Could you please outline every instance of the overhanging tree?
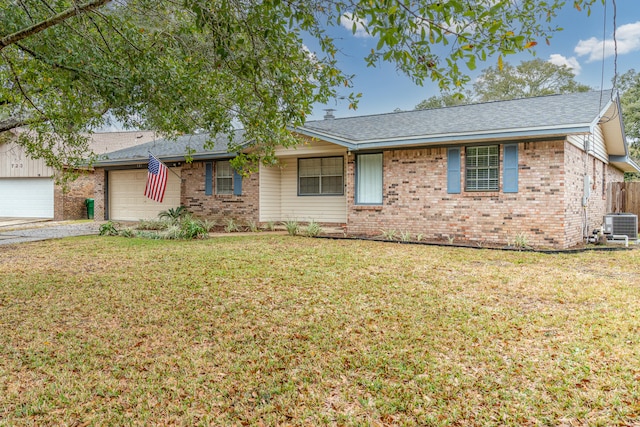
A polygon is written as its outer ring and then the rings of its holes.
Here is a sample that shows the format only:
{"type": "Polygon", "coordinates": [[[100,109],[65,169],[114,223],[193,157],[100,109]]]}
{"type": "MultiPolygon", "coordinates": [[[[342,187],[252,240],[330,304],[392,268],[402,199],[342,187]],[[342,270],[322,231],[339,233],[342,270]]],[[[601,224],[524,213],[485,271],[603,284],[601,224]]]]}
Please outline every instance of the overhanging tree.
{"type": "MultiPolygon", "coordinates": [[[[338,25],[345,13],[354,20],[354,33],[360,26],[378,40],[378,45],[365,60],[372,66],[383,60],[393,62],[418,84],[428,79],[438,82],[442,89],[462,87],[468,80],[464,70],[475,68],[476,63],[496,55],[500,66],[503,56],[530,48],[557,30],[551,23],[563,1],[512,0],[372,0],[360,1],[286,0],[185,0],[181,2],[154,0],[32,1],[24,0],[0,2],[0,131],[26,125],[31,131],[20,139],[34,157],[43,157],[56,169],[87,157],[87,144],[81,133],[104,124],[107,112],[129,126],[152,128],[169,135],[199,131],[229,133],[240,123],[254,147],[252,160],[273,161],[273,147],[298,143],[287,129],[303,124],[314,103],[326,103],[352,84],[352,77],[342,72],[338,67],[339,48],[326,30],[338,25]],[[312,55],[303,45],[303,36],[316,38],[322,51],[312,55]]],[[[575,0],[575,7],[589,7],[597,0],[575,0]]],[[[351,107],[356,108],[358,94],[347,94],[351,107]]]]}

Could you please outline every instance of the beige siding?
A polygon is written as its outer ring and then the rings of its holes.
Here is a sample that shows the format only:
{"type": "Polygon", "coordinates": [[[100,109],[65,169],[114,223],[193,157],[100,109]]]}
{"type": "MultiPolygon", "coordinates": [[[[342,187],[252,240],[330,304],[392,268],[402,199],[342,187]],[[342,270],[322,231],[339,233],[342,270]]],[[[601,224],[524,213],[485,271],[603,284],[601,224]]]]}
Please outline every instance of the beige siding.
{"type": "Polygon", "coordinates": [[[15,143],[10,142],[0,145],[0,177],[22,178],[37,177],[47,178],[53,176],[53,170],[45,164],[44,160],[33,160],[28,157],[24,148],[15,143]]]}
{"type": "MultiPolygon", "coordinates": [[[[291,219],[301,221],[308,221],[313,220],[317,222],[338,223],[346,223],[346,196],[298,196],[297,175],[297,158],[281,159],[283,168],[281,172],[281,219],[286,220],[291,219]]],[[[328,154],[324,151],[323,155],[328,154]]]]}
{"type": "Polygon", "coordinates": [[[608,157],[607,150],[605,145],[603,133],[600,125],[597,125],[594,129],[594,133],[587,135],[570,135],[567,139],[569,143],[583,150],[585,145],[584,140],[588,138],[589,141],[588,146],[589,153],[604,162],[608,164],[608,157]]]}
{"type": "Polygon", "coordinates": [[[147,169],[143,169],[116,171],[108,171],[109,201],[109,219],[136,221],[140,219],[155,219],[159,212],[179,206],[181,185],[180,178],[180,168],[171,168],[172,172],[168,173],[167,185],[163,202],[159,203],[144,196],[147,174],[147,169]]]}
{"type": "Polygon", "coordinates": [[[267,167],[261,165],[259,175],[260,182],[259,184],[260,194],[259,205],[260,209],[259,214],[259,221],[263,222],[272,221],[282,221],[281,210],[281,171],[279,167],[267,167]]]}

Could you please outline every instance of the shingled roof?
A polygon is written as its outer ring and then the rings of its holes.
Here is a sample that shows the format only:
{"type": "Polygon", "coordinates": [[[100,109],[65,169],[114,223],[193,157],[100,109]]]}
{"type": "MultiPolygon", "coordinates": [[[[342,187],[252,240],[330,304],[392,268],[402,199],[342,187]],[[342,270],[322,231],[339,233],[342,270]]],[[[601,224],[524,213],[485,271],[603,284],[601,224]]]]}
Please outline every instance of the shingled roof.
{"type": "MultiPolygon", "coordinates": [[[[142,144],[108,153],[101,155],[95,165],[98,166],[106,166],[120,164],[145,163],[149,157],[149,153],[164,161],[184,161],[187,154],[191,152],[190,156],[194,159],[228,158],[234,155],[228,152],[229,145],[227,135],[220,135],[212,140],[209,134],[195,134],[191,135],[180,136],[176,139],[169,139],[161,138],[142,144]],[[208,141],[214,145],[204,148],[208,141]]],[[[237,144],[243,144],[244,130],[237,130],[233,136],[237,144]]]]}
{"type": "MultiPolygon", "coordinates": [[[[547,140],[551,138],[563,138],[569,135],[592,133],[597,125],[601,124],[605,135],[610,162],[624,171],[638,171],[638,166],[628,156],[617,93],[609,90],[556,95],[455,106],[442,108],[310,121],[303,126],[291,130],[297,133],[343,146],[352,151],[403,147],[470,143],[488,141],[547,140]]],[[[184,161],[186,153],[191,152],[193,160],[230,157],[227,135],[216,136],[212,148],[205,149],[204,145],[211,137],[207,134],[181,136],[176,140],[162,139],[106,154],[97,161],[96,166],[139,163],[145,162],[150,152],[163,161],[184,161]]],[[[237,130],[234,136],[235,144],[243,144],[244,130],[237,130]]]]}
{"type": "Polygon", "coordinates": [[[352,149],[377,148],[399,145],[408,145],[457,141],[522,137],[526,135],[532,137],[589,132],[612,103],[612,91],[588,92],[472,104],[433,109],[419,110],[364,116],[311,121],[296,130],[304,134],[344,145],[352,149]]]}

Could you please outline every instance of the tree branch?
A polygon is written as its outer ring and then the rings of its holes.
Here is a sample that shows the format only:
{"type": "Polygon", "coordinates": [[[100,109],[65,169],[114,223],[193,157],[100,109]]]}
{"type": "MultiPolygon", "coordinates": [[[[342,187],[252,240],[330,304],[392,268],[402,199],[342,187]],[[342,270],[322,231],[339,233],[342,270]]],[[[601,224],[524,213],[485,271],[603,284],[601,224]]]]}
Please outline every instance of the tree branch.
{"type": "Polygon", "coordinates": [[[4,119],[0,120],[0,132],[3,132],[11,130],[24,125],[28,124],[28,120],[15,117],[11,117],[4,119]]]}
{"type": "Polygon", "coordinates": [[[74,16],[82,14],[101,7],[112,0],[93,0],[68,9],[36,24],[0,39],[0,50],[21,40],[43,31],[64,21],[74,16]]]}

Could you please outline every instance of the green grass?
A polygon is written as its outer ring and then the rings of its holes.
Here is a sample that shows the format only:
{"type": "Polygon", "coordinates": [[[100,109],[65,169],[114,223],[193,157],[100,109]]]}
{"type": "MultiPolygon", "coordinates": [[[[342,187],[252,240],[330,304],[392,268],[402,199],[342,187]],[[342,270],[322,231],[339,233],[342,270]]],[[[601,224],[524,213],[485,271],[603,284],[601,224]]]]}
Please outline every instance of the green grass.
{"type": "Polygon", "coordinates": [[[0,251],[0,425],[432,425],[436,426],[569,425],[607,426],[640,423],[640,251],[594,252],[570,255],[551,255],[405,245],[377,242],[336,241],[286,236],[222,237],[203,241],[160,241],[111,237],[85,237],[2,247],[0,251]]]}

